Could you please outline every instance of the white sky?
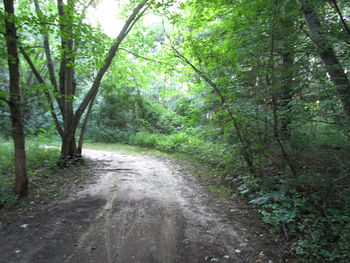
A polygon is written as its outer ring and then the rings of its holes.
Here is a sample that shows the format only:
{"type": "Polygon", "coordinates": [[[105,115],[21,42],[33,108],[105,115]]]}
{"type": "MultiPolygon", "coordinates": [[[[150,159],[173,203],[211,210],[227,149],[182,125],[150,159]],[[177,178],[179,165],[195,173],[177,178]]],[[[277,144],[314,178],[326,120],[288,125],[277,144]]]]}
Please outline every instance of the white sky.
{"type": "MultiPolygon", "coordinates": [[[[101,0],[99,4],[95,8],[91,6],[87,12],[87,18],[92,25],[100,24],[103,31],[109,36],[113,38],[117,37],[118,33],[119,33],[123,26],[125,21],[117,18],[122,10],[123,5],[129,3],[129,0],[101,0]]],[[[145,25],[149,25],[156,21],[161,22],[161,17],[157,16],[153,14],[147,14],[147,19],[143,20],[145,25]]]]}
{"type": "Polygon", "coordinates": [[[117,17],[121,10],[120,2],[125,2],[127,1],[113,0],[101,0],[99,4],[95,8],[91,6],[87,12],[87,19],[92,23],[90,24],[96,25],[100,23],[103,31],[109,36],[113,38],[117,36],[123,26],[123,21],[119,20],[117,17]]]}

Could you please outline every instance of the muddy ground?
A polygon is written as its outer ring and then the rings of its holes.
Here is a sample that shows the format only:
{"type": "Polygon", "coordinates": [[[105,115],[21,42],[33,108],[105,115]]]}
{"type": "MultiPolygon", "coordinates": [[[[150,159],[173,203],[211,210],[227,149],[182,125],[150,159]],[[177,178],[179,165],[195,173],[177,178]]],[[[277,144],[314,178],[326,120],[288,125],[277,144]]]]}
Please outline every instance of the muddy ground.
{"type": "Polygon", "coordinates": [[[90,179],[74,191],[66,200],[38,206],[29,212],[19,216],[8,216],[4,221],[4,225],[0,232],[0,263],[19,262],[48,263],[63,262],[86,263],[90,262],[107,263],[118,263],[131,262],[154,263],[181,262],[185,263],[206,262],[283,262],[283,255],[278,244],[274,243],[264,229],[265,228],[238,199],[232,198],[228,200],[210,194],[205,183],[200,182],[184,168],[170,160],[147,156],[137,156],[121,153],[103,151],[85,150],[84,155],[94,161],[95,165],[90,179]]]}

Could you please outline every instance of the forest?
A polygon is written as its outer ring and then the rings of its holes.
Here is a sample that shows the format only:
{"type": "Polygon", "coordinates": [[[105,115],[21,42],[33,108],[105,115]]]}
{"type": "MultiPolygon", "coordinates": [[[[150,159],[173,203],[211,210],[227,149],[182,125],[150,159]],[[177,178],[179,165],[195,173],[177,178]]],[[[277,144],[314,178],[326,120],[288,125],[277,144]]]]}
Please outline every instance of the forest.
{"type": "Polygon", "coordinates": [[[162,152],[180,154],[209,167],[216,182],[245,199],[263,221],[267,223],[274,238],[288,243],[288,252],[295,262],[350,262],[350,2],[346,0],[140,0],[118,1],[118,33],[114,36],[107,35],[101,24],[91,22],[89,15],[99,4],[99,0],[3,0],[0,7],[0,211],[20,206],[22,199],[35,190],[42,181],[58,180],[63,171],[79,166],[86,143],[131,145],[155,149],[162,152]],[[42,145],[56,145],[59,149],[42,149],[42,145]]]}

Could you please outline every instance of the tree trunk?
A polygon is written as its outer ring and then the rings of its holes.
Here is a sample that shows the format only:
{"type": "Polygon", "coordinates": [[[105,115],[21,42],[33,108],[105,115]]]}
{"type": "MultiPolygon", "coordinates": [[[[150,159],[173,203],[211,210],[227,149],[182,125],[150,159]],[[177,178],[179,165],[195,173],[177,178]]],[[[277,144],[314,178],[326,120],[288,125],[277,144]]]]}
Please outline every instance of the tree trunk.
{"type": "Polygon", "coordinates": [[[87,127],[88,121],[88,120],[92,110],[96,96],[91,100],[88,110],[86,114],[82,125],[80,134],[79,139],[77,153],[80,157],[82,153],[82,149],[85,133],[87,127]]]}
{"type": "Polygon", "coordinates": [[[288,104],[292,101],[293,95],[293,89],[292,91],[293,83],[293,71],[294,59],[293,52],[289,51],[283,53],[282,58],[283,62],[282,63],[282,77],[281,82],[282,86],[279,92],[279,107],[283,113],[280,118],[281,124],[281,138],[284,140],[289,140],[291,133],[290,125],[292,121],[292,115],[290,112],[291,106],[288,104]]]}
{"type": "Polygon", "coordinates": [[[10,92],[10,99],[8,103],[10,109],[12,128],[12,134],[14,143],[15,157],[15,174],[16,180],[14,192],[22,197],[28,195],[28,185],[26,169],[25,142],[23,128],[22,117],[20,105],[21,100],[19,82],[20,75],[19,74],[19,61],[17,47],[17,37],[16,28],[14,20],[14,11],[13,0],[4,0],[5,11],[7,12],[8,17],[5,17],[7,50],[8,54],[8,61],[10,80],[9,86],[10,92]]]}
{"type": "Polygon", "coordinates": [[[14,105],[11,101],[10,106],[11,119],[12,127],[12,134],[14,143],[15,159],[15,187],[14,192],[22,197],[28,195],[28,184],[26,166],[25,142],[22,120],[21,119],[21,111],[20,107],[18,103],[14,102],[14,105]]]}
{"type": "Polygon", "coordinates": [[[63,167],[67,167],[71,164],[77,161],[76,156],[77,158],[77,151],[75,135],[75,130],[66,134],[62,137],[61,154],[59,162],[58,161],[59,166],[63,167]]]}
{"type": "Polygon", "coordinates": [[[316,44],[319,55],[322,61],[325,65],[328,72],[331,80],[334,85],[342,103],[344,115],[350,119],[350,82],[342,66],[337,58],[334,50],[332,46],[322,33],[321,30],[321,24],[319,18],[312,5],[312,1],[308,0],[299,0],[301,7],[303,13],[304,13],[307,26],[310,32],[311,37],[314,43],[316,44]]]}

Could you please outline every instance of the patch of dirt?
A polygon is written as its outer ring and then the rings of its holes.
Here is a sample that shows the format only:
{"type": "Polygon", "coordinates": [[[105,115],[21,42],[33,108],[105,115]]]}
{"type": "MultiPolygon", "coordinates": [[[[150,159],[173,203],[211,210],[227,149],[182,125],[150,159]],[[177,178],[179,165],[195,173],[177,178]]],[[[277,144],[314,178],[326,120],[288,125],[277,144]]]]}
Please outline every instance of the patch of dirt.
{"type": "Polygon", "coordinates": [[[37,211],[26,215],[6,218],[3,227],[0,231],[0,262],[36,262],[70,262],[75,263],[102,262],[110,263],[139,262],[145,263],[190,262],[283,262],[283,254],[276,243],[270,240],[261,223],[255,225],[256,220],[249,220],[249,211],[233,200],[222,199],[211,195],[201,183],[181,166],[169,160],[146,156],[134,156],[127,154],[103,151],[85,150],[83,154],[97,164],[93,171],[94,175],[90,181],[69,196],[65,201],[40,207],[37,211]]]}

